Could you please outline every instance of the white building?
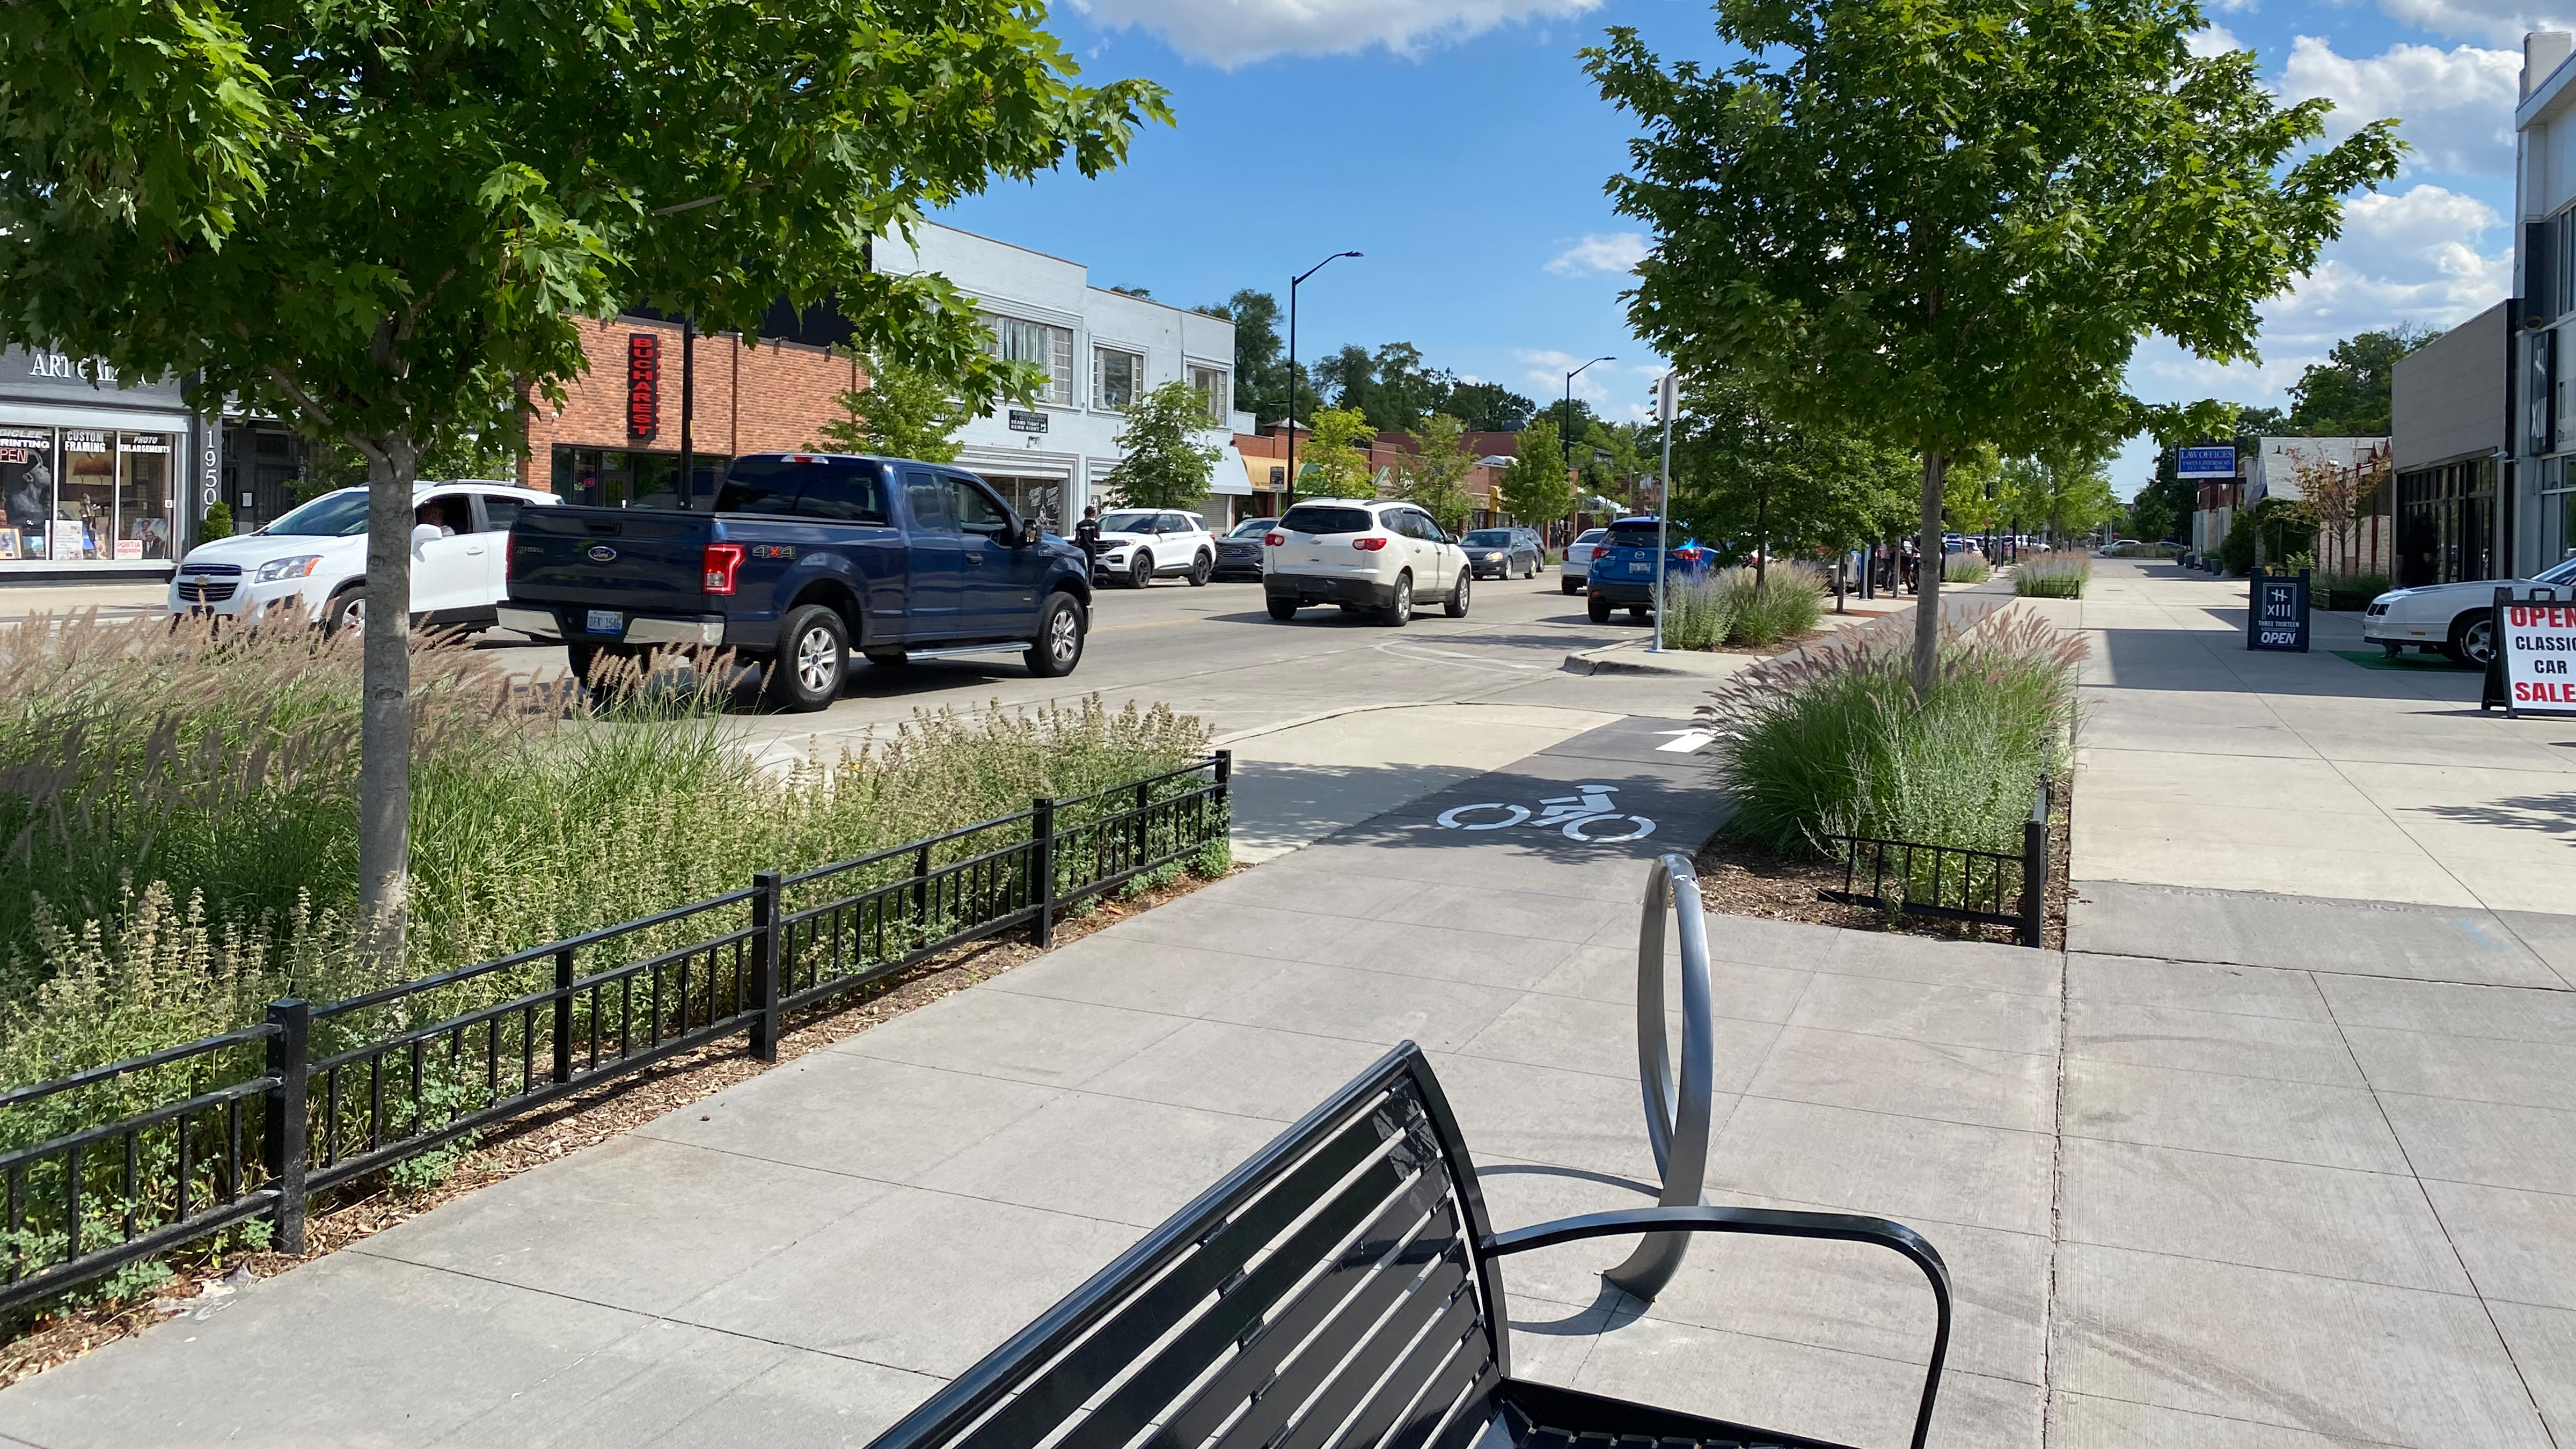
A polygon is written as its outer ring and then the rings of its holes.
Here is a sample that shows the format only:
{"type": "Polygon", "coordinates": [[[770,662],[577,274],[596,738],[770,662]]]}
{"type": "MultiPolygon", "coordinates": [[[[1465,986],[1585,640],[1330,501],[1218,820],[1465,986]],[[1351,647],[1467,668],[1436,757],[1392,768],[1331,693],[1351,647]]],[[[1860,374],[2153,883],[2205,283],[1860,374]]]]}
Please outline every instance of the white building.
{"type": "Polygon", "coordinates": [[[2470,579],[2512,573],[2526,576],[2576,551],[2576,464],[2576,336],[2576,227],[2576,63],[2576,34],[2544,30],[2526,35],[2516,127],[2516,305],[2512,310],[2506,414],[2514,418],[2506,476],[2499,487],[2493,463],[2470,465],[2436,494],[2418,497],[2401,473],[2397,520],[2401,551],[2415,552],[2419,539],[2439,542],[2432,552],[2446,563],[2443,573],[2470,579]]]}
{"type": "Polygon", "coordinates": [[[1037,363],[1048,372],[1052,384],[1034,407],[1001,404],[961,429],[959,461],[997,485],[1020,511],[1065,530],[1087,504],[1114,502],[1103,482],[1123,456],[1117,442],[1131,400],[1174,380],[1187,381],[1208,399],[1208,424],[1197,440],[1220,451],[1205,512],[1213,529],[1232,522],[1235,498],[1249,498],[1250,480],[1231,437],[1254,427],[1251,415],[1233,410],[1234,327],[1225,319],[1090,285],[1085,265],[943,226],[924,224],[910,244],[899,237],[879,239],[873,252],[877,270],[893,274],[939,273],[974,301],[1001,357],[1037,363]]]}

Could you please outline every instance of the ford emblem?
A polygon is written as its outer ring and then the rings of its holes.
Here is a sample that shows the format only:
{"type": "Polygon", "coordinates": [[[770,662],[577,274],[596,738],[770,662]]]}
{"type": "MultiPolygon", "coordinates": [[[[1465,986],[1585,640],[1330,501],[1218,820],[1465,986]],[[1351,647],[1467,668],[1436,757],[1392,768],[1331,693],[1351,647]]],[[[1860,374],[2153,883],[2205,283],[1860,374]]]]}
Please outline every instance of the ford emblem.
{"type": "Polygon", "coordinates": [[[614,548],[604,544],[596,544],[587,549],[587,557],[593,562],[606,563],[614,560],[619,556],[614,548]]]}

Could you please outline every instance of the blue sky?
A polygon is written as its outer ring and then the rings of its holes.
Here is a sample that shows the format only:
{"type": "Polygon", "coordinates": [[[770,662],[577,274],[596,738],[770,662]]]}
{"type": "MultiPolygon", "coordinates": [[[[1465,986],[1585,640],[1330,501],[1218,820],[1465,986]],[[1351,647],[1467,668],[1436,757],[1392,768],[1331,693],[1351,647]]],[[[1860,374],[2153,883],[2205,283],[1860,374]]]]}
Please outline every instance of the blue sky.
{"type": "MultiPolygon", "coordinates": [[[[1564,370],[1592,355],[1616,354],[1576,383],[1607,416],[1642,408],[1657,362],[1624,324],[1625,268],[1651,240],[1610,209],[1601,183],[1623,165],[1630,126],[1589,87],[1574,54],[1612,24],[1637,26],[1666,57],[1721,58],[1704,4],[1662,0],[1058,0],[1052,24],[1094,80],[1139,74],[1169,87],[1179,123],[1142,134],[1127,166],[1093,182],[1068,173],[974,197],[941,218],[972,230],[1086,262],[1095,284],[1145,286],[1162,300],[1196,305],[1251,285],[1284,296],[1287,278],[1335,250],[1363,250],[1364,259],[1337,262],[1301,288],[1300,357],[1405,339],[1437,364],[1542,398],[1560,395],[1564,370]]],[[[2346,232],[2305,285],[2267,308],[2262,364],[2212,368],[2153,338],[2139,349],[2130,385],[2150,401],[2210,397],[2269,404],[2340,336],[2401,321],[2448,327],[2501,298],[2509,281],[2512,111],[2522,31],[2552,23],[2505,0],[2240,0],[2210,7],[2207,44],[2254,49],[2268,80],[2286,96],[2334,99],[2336,135],[2360,120],[2393,114],[2417,150],[2399,179],[2348,210],[2346,232]]],[[[2147,449],[2134,444],[2115,466],[2115,484],[2127,494],[2144,478],[2147,449]]]]}

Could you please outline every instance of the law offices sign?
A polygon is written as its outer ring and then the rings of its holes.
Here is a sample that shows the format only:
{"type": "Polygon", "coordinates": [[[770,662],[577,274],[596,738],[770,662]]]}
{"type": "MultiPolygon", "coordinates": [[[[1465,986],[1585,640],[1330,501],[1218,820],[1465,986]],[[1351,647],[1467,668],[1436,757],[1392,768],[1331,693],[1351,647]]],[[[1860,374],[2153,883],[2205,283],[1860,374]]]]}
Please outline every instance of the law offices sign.
{"type": "Polygon", "coordinates": [[[2523,585],[2497,588],[2493,634],[2497,648],[2482,708],[2501,703],[2509,719],[2524,714],[2576,715],[2576,590],[2544,585],[2523,585]]]}

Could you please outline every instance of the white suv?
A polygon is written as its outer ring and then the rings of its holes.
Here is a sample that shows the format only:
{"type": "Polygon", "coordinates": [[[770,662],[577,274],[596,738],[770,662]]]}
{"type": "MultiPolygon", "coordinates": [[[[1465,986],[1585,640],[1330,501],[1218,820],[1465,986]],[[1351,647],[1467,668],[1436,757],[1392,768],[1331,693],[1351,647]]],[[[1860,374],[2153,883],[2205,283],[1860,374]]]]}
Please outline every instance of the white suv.
{"type": "Polygon", "coordinates": [[[1192,586],[1205,586],[1216,568],[1216,543],[1198,514],[1187,511],[1121,508],[1108,512],[1099,519],[1100,539],[1094,566],[1097,577],[1124,581],[1129,587],[1144,588],[1157,576],[1183,575],[1192,586]]]}
{"type": "MultiPolygon", "coordinates": [[[[257,615],[274,607],[300,608],[307,618],[331,628],[354,627],[364,619],[369,490],[356,486],[324,494],[250,534],[209,542],[191,550],[176,568],[166,605],[173,614],[257,615]]],[[[415,485],[410,598],[413,623],[478,629],[494,625],[497,606],[506,596],[507,531],[522,508],[557,504],[556,496],[503,483],[422,481],[415,485]]]]}
{"type": "Polygon", "coordinates": [[[1296,503],[1264,538],[1264,588],[1268,610],[1273,620],[1291,620],[1301,606],[1332,603],[1350,612],[1375,611],[1386,624],[1399,627],[1408,623],[1417,601],[1440,599],[1449,618],[1467,616],[1473,572],[1464,550],[1432,517],[1414,505],[1399,501],[1329,499],[1296,503]]]}

